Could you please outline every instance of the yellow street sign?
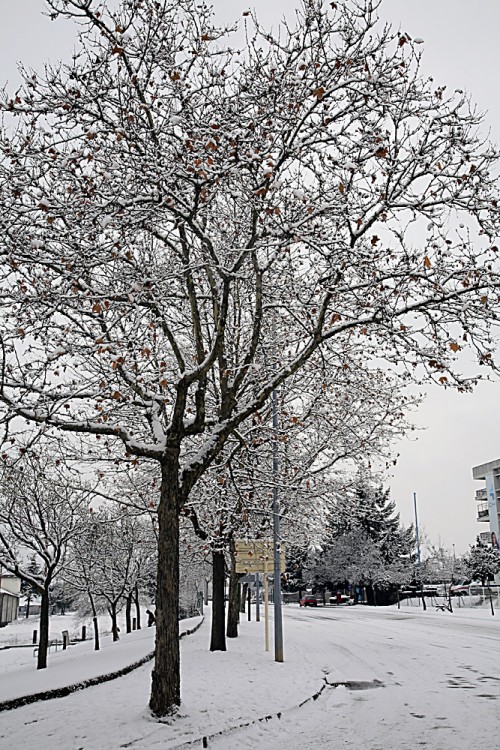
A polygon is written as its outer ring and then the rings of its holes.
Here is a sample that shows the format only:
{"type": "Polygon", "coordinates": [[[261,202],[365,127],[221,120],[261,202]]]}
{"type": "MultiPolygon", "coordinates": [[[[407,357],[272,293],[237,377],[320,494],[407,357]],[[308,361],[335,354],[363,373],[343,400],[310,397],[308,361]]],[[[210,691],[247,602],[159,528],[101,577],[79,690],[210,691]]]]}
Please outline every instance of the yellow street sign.
{"type": "MultiPolygon", "coordinates": [[[[236,573],[251,573],[262,572],[266,569],[271,573],[273,566],[273,542],[266,540],[253,540],[251,541],[237,540],[235,546],[236,573]]],[[[280,553],[280,571],[285,573],[285,552],[283,544],[280,553]]]]}

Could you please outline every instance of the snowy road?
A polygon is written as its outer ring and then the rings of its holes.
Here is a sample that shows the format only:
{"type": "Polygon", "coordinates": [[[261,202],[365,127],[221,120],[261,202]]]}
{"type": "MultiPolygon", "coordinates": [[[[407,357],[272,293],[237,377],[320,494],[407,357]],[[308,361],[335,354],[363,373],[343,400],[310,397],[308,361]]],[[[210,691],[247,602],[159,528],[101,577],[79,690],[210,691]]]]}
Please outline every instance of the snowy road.
{"type": "Polygon", "coordinates": [[[485,618],[485,612],[437,613],[431,608],[427,615],[415,608],[403,606],[400,611],[360,607],[333,609],[301,610],[289,606],[285,609],[288,628],[308,652],[311,664],[321,665],[329,683],[341,685],[325,689],[317,701],[285,713],[280,720],[273,720],[232,735],[233,746],[224,737],[214,743],[212,748],[254,748],[298,750],[337,748],[376,750],[404,750],[408,748],[425,747],[440,750],[470,750],[476,747],[500,747],[500,616],[485,618]]]}
{"type": "Polygon", "coordinates": [[[263,623],[241,621],[239,639],[229,642],[227,653],[209,654],[209,622],[182,643],[183,703],[179,716],[167,725],[153,722],[145,710],[150,681],[149,664],[118,680],[68,696],[0,714],[0,747],[22,750],[36,743],[38,750],[159,750],[202,747],[201,737],[206,736],[209,750],[279,750],[333,750],[407,750],[422,747],[437,750],[469,750],[500,747],[500,612],[494,618],[486,611],[424,612],[404,605],[401,610],[358,607],[299,609],[296,604],[284,607],[285,663],[278,666],[263,648],[263,623]],[[230,732],[233,727],[279,712],[281,716],[230,732]],[[329,682],[317,700],[297,706],[325,683],[329,682]]]}

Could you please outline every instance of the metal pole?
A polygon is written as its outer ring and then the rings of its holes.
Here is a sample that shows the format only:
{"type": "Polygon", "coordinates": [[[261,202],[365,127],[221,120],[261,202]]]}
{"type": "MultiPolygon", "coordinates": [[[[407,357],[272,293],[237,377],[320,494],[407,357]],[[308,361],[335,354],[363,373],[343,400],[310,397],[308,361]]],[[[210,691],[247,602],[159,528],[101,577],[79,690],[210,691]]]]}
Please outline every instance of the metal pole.
{"type": "Polygon", "coordinates": [[[256,621],[260,623],[260,573],[256,573],[256,577],[255,581],[256,585],[255,589],[256,591],[256,621]]]}
{"type": "Polygon", "coordinates": [[[268,588],[267,560],[267,557],[264,562],[264,597],[265,619],[265,648],[266,652],[269,651],[269,622],[268,597],[269,593],[268,588]]]}
{"type": "Polygon", "coordinates": [[[415,492],[413,493],[414,503],[415,525],[416,534],[417,550],[417,562],[420,567],[421,559],[420,543],[419,536],[419,531],[417,511],[417,497],[415,492]]]}
{"type": "Polygon", "coordinates": [[[275,388],[272,393],[272,417],[274,437],[273,442],[273,541],[274,567],[274,592],[273,596],[274,604],[275,659],[276,662],[284,662],[283,645],[282,610],[281,593],[281,553],[278,480],[279,476],[278,437],[278,416],[277,393],[275,388]]]}

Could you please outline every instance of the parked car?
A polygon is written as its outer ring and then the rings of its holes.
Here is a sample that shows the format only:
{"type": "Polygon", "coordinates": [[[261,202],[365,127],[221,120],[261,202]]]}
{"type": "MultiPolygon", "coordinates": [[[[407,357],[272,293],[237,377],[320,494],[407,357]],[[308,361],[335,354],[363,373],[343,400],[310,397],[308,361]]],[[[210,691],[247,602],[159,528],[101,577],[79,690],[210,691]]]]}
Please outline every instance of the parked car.
{"type": "Polygon", "coordinates": [[[350,598],[348,595],[344,594],[340,594],[340,601],[339,599],[339,595],[336,595],[329,597],[329,602],[331,605],[346,604],[350,603],[350,598]]]}
{"type": "Polygon", "coordinates": [[[299,604],[302,608],[303,605],[304,607],[311,606],[316,607],[318,603],[316,597],[312,595],[304,595],[301,600],[300,598],[299,604]]]}
{"type": "Polygon", "coordinates": [[[471,580],[466,579],[458,583],[451,585],[449,590],[450,590],[451,595],[468,596],[471,583],[471,580]]]}

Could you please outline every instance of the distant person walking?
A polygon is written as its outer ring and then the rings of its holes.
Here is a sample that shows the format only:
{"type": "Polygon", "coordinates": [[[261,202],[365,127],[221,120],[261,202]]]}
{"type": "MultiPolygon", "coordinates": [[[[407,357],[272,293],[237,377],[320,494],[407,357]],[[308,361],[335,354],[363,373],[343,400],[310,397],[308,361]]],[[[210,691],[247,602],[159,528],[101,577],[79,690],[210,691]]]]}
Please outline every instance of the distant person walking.
{"type": "Polygon", "coordinates": [[[147,623],[148,627],[153,625],[156,621],[155,616],[149,609],[145,611],[148,616],[148,621],[147,623]]]}

